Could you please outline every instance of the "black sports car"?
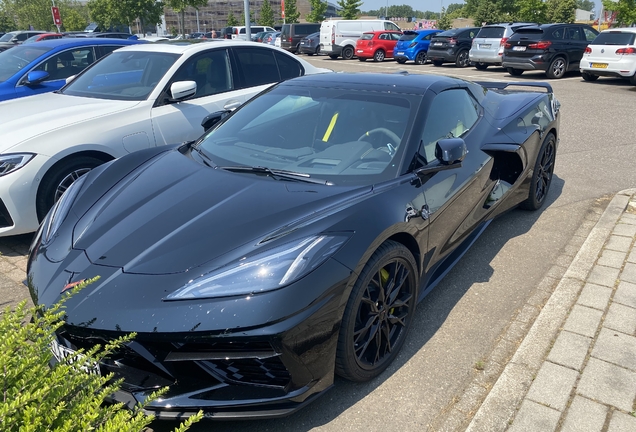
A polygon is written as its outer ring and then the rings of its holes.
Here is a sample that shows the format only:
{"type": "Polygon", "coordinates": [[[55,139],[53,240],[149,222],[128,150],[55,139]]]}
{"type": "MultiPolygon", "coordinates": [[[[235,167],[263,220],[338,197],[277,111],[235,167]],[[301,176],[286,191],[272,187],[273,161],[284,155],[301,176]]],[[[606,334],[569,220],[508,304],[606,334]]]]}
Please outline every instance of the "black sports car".
{"type": "Polygon", "coordinates": [[[380,374],[397,355],[407,335],[417,303],[439,282],[495,216],[516,206],[536,210],[545,203],[551,181],[559,135],[559,105],[548,84],[528,84],[514,91],[505,83],[478,83],[431,75],[334,73],[297,78],[274,86],[229,115],[214,113],[207,122],[219,121],[197,142],[140,151],[98,167],[74,182],[44,220],[33,243],[28,262],[29,287],[35,303],[50,305],[73,283],[96,276],[102,277],[67,301],[67,315],[54,351],[61,356],[132,331],[138,335],[125,349],[99,365],[102,373],[113,372],[126,381],[116,399],[135,404],[157,387],[170,386],[167,394],[147,408],[161,419],[185,416],[202,408],[210,418],[283,416],[305,405],[333,385],[335,373],[354,381],[366,381],[380,374]]]}

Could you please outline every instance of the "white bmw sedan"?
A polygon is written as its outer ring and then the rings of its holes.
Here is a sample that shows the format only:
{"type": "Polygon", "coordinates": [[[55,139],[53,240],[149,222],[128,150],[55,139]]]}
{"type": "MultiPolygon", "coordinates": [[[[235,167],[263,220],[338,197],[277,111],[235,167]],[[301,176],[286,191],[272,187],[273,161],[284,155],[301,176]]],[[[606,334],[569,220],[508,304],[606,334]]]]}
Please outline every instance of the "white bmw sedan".
{"type": "Polygon", "coordinates": [[[194,44],[142,44],[120,49],[105,57],[83,72],[59,91],[0,103],[0,236],[33,232],[56,201],[75,180],[93,168],[110,160],[141,149],[197,139],[204,131],[201,122],[210,112],[232,110],[273,83],[302,75],[328,72],[280,49],[263,44],[248,42],[216,40],[194,44]]]}

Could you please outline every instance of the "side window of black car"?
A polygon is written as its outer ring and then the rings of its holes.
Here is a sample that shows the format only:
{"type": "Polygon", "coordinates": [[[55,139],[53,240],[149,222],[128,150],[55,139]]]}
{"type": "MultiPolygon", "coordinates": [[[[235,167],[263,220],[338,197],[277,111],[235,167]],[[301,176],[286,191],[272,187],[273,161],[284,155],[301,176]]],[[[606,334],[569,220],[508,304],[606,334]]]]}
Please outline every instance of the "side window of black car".
{"type": "Polygon", "coordinates": [[[586,42],[591,42],[597,37],[597,33],[588,28],[583,28],[584,33],[585,35],[585,39],[588,41],[586,42]]]}
{"type": "Polygon", "coordinates": [[[274,54],[277,62],[280,73],[280,76],[282,80],[290,79],[296,77],[302,76],[304,72],[300,64],[293,58],[283,53],[275,52],[274,54]]]}
{"type": "Polygon", "coordinates": [[[560,27],[553,30],[550,35],[550,39],[555,40],[562,40],[564,37],[564,32],[565,28],[564,27],[560,27]]]}
{"type": "Polygon", "coordinates": [[[581,28],[579,27],[568,27],[566,31],[566,36],[565,38],[570,41],[582,41],[583,39],[581,33],[581,28]]]}
{"type": "Polygon", "coordinates": [[[472,97],[466,89],[451,89],[443,92],[437,95],[432,103],[425,123],[419,153],[426,159],[427,164],[435,160],[435,148],[438,141],[445,138],[461,137],[472,128],[479,118],[480,109],[478,104],[472,97]]]}
{"type": "Polygon", "coordinates": [[[281,80],[277,64],[274,55],[274,50],[257,48],[234,48],[241,68],[244,80],[244,87],[252,87],[270,83],[274,83],[281,80]]]}

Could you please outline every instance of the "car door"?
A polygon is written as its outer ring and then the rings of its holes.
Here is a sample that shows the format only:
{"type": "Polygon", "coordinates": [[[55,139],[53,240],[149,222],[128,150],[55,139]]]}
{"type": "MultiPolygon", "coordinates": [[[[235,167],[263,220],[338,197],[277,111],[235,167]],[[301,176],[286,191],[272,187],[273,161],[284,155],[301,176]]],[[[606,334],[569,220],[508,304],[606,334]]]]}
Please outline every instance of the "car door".
{"type": "Polygon", "coordinates": [[[423,180],[423,192],[427,206],[426,210],[430,219],[429,244],[430,259],[427,271],[435,272],[437,264],[447,257],[469,236],[482,220],[488,209],[480,205],[489,194],[494,184],[494,180],[490,179],[490,170],[487,166],[491,158],[479,149],[483,138],[489,127],[482,117],[481,107],[467,88],[456,88],[440,92],[431,102],[421,135],[419,154],[423,163],[434,166],[439,163],[435,154],[437,142],[445,138],[461,138],[465,141],[467,153],[461,167],[437,172],[423,180]]]}
{"type": "Polygon", "coordinates": [[[87,47],[74,48],[55,53],[25,73],[16,85],[16,96],[21,97],[54,91],[60,89],[65,83],[67,78],[79,73],[95,61],[95,56],[94,47],[89,46],[87,47]],[[26,82],[28,73],[34,71],[43,71],[49,73],[49,78],[39,84],[33,85],[27,85],[26,82]]]}

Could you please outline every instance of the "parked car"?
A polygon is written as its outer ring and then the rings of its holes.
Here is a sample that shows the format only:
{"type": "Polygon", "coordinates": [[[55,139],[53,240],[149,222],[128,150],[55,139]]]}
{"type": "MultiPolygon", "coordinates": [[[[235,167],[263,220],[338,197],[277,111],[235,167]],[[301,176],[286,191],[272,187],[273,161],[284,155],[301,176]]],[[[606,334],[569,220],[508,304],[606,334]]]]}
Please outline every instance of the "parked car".
{"type": "Polygon", "coordinates": [[[0,166],[4,167],[0,175],[0,235],[11,235],[35,231],[46,214],[62,193],[78,176],[105,162],[138,150],[195,139],[203,133],[201,118],[210,112],[234,108],[274,83],[300,75],[327,72],[287,52],[252,42],[228,41],[206,42],[193,44],[141,44],[120,49],[105,57],[80,74],[60,91],[0,103],[0,166]]]}
{"type": "Polygon", "coordinates": [[[301,39],[300,44],[300,48],[299,52],[302,54],[312,55],[316,54],[317,56],[320,52],[320,32],[316,32],[301,39]]]}
{"type": "Polygon", "coordinates": [[[519,76],[526,70],[537,70],[544,71],[547,77],[557,79],[561,78],[569,71],[578,70],[584,51],[588,44],[596,38],[598,31],[587,24],[544,24],[539,26],[522,27],[509,38],[505,45],[503,60],[503,65],[511,76],[519,76]]]}
{"type": "Polygon", "coordinates": [[[280,48],[281,46],[281,37],[279,32],[278,32],[275,37],[274,43],[274,47],[275,46],[280,48]]]}
{"type": "Polygon", "coordinates": [[[263,36],[269,32],[266,31],[262,31],[257,33],[253,36],[253,40],[256,42],[263,42],[263,36]]]}
{"type": "Polygon", "coordinates": [[[393,22],[385,20],[326,20],[322,22],[320,29],[320,37],[321,51],[326,54],[332,59],[336,59],[340,56],[347,60],[352,59],[355,55],[355,51],[356,41],[361,37],[364,32],[385,30],[394,31],[401,31],[399,27],[393,22]]]}
{"type": "Polygon", "coordinates": [[[441,30],[436,30],[428,29],[414,31],[410,30],[404,31],[396,45],[395,50],[394,57],[397,62],[401,64],[405,63],[410,60],[419,65],[425,64],[427,60],[427,53],[432,37],[433,37],[441,32],[441,30]]]}
{"type": "Polygon", "coordinates": [[[123,379],[121,390],[112,396],[119,402],[143,400],[160,385],[170,390],[143,408],[158,418],[186,417],[202,409],[211,418],[226,419],[285,416],[303,407],[334,385],[334,374],[355,382],[371,381],[386,369],[399,354],[417,318],[416,305],[433,289],[495,217],[518,205],[534,211],[547,203],[559,138],[559,106],[548,84],[540,85],[540,91],[506,91],[507,83],[477,84],[444,76],[336,73],[304,77],[284,82],[247,103],[198,140],[177,146],[151,148],[128,155],[92,171],[71,185],[37,232],[27,264],[29,292],[35,304],[47,308],[78,282],[101,277],[66,300],[64,321],[51,346],[58,361],[135,331],[135,341],[93,367],[95,372],[123,379]]]}
{"type": "Polygon", "coordinates": [[[320,31],[321,23],[290,23],[288,24],[283,24],[281,31],[281,48],[282,48],[293,53],[299,52],[301,39],[313,33],[320,31]]]}
{"type": "Polygon", "coordinates": [[[536,26],[538,23],[525,23],[519,22],[517,23],[506,23],[486,25],[481,28],[473,40],[469,53],[469,58],[478,70],[485,70],[489,66],[502,66],[504,46],[506,42],[511,35],[520,28],[526,26],[536,26]]]}
{"type": "Polygon", "coordinates": [[[271,32],[267,33],[264,37],[263,43],[265,43],[274,46],[280,47],[281,39],[281,32],[279,31],[274,31],[276,32],[271,32]],[[276,45],[277,39],[278,41],[278,45],[276,45]]]}
{"type": "Polygon", "coordinates": [[[22,43],[29,38],[36,35],[48,33],[43,31],[12,31],[14,32],[9,32],[0,37],[0,52],[10,48],[22,43]]]}
{"type": "Polygon", "coordinates": [[[444,63],[449,62],[453,62],[458,67],[466,67],[470,65],[469,52],[471,47],[472,41],[480,29],[478,28],[456,28],[439,33],[432,38],[427,54],[428,59],[431,60],[434,66],[440,66],[444,63]]]}
{"type": "MultiPolygon", "coordinates": [[[[231,38],[233,39],[246,40],[246,26],[233,26],[232,29],[231,38]]],[[[252,35],[260,32],[267,31],[275,31],[275,29],[271,27],[267,26],[250,26],[250,32],[252,35]]]]}
{"type": "Polygon", "coordinates": [[[361,37],[356,42],[356,55],[360,61],[365,61],[368,59],[372,59],[377,62],[384,61],[385,58],[394,58],[394,49],[402,33],[403,32],[389,31],[364,32],[361,37]]]}
{"type": "Polygon", "coordinates": [[[95,32],[91,33],[87,34],[88,37],[101,38],[108,38],[129,39],[137,39],[139,38],[135,35],[129,33],[119,32],[95,32]]]}
{"type": "Polygon", "coordinates": [[[60,33],[44,33],[42,34],[34,35],[27,39],[22,43],[26,44],[46,40],[56,39],[60,39],[64,37],[64,35],[60,33]]]}
{"type": "Polygon", "coordinates": [[[636,47],[635,43],[636,33],[636,28],[632,27],[626,28],[615,28],[602,31],[586,48],[582,59],[579,65],[582,76],[585,81],[595,81],[601,76],[619,77],[629,79],[632,85],[636,85],[636,47]]]}
{"type": "Polygon", "coordinates": [[[0,53],[0,101],[4,101],[58,90],[66,83],[66,79],[79,73],[96,60],[118,48],[138,43],[138,41],[110,39],[67,39],[47,40],[33,44],[24,44],[0,53]]]}

